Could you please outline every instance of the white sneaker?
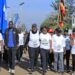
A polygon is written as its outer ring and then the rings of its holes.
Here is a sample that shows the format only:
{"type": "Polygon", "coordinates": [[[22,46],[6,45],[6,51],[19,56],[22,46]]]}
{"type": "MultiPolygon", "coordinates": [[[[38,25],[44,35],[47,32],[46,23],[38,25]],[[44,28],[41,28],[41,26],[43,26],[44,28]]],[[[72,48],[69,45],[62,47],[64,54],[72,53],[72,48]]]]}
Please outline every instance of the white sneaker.
{"type": "Polygon", "coordinates": [[[12,70],[10,69],[8,70],[9,74],[12,70]]]}
{"type": "Polygon", "coordinates": [[[72,75],[75,75],[73,72],[72,75]]]}
{"type": "Polygon", "coordinates": [[[15,70],[11,70],[11,73],[15,73],[15,70]]]}

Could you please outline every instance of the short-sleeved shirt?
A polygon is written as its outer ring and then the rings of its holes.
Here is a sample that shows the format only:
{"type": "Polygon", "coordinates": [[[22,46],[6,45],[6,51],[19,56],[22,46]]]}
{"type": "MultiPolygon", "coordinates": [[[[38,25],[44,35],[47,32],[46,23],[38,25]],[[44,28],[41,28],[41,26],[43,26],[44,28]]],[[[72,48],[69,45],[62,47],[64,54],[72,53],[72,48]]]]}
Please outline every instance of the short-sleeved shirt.
{"type": "Polygon", "coordinates": [[[50,44],[51,36],[48,32],[47,34],[40,33],[40,48],[47,49],[47,50],[50,49],[50,44]]]}
{"type": "Polygon", "coordinates": [[[66,44],[66,50],[70,50],[70,37],[68,36],[64,36],[66,44]]]}
{"type": "MultiPolygon", "coordinates": [[[[0,41],[4,41],[1,33],[0,34],[0,41]]],[[[1,50],[1,42],[0,44],[0,52],[1,50]]]]}

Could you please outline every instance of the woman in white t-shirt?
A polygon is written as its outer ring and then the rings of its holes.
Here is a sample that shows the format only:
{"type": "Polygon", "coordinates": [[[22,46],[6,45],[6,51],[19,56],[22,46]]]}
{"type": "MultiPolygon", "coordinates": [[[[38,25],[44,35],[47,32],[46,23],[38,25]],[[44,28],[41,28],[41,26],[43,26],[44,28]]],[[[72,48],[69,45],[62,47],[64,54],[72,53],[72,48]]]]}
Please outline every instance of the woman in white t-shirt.
{"type": "Polygon", "coordinates": [[[30,63],[31,72],[35,71],[35,68],[33,68],[37,66],[37,62],[39,50],[40,43],[39,38],[39,32],[37,28],[37,25],[35,24],[33,24],[32,27],[31,31],[30,31],[26,40],[26,44],[25,45],[29,44],[28,45],[28,51],[29,55],[30,63]]]}
{"type": "Polygon", "coordinates": [[[50,49],[51,36],[50,35],[47,31],[47,27],[43,26],[45,27],[42,27],[42,32],[40,34],[40,50],[42,61],[42,68],[43,74],[45,74],[48,66],[48,61],[50,49]]]}

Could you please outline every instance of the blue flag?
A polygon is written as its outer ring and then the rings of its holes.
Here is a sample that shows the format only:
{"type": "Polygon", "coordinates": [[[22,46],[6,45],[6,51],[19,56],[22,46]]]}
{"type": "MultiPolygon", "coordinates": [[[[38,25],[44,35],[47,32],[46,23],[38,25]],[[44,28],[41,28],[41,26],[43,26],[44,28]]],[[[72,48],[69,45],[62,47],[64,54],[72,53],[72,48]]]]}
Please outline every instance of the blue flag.
{"type": "Polygon", "coordinates": [[[6,14],[6,9],[7,5],[6,4],[6,0],[0,0],[0,30],[1,28],[3,35],[7,27],[7,23],[6,14]]]}

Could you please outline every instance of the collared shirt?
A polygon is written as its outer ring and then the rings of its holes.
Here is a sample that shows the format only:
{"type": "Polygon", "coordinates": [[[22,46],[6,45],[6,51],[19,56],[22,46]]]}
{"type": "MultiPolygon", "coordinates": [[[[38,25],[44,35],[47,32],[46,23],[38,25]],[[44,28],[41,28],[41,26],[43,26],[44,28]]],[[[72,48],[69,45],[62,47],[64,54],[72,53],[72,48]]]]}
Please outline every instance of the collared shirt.
{"type": "Polygon", "coordinates": [[[66,50],[70,50],[70,37],[68,36],[64,36],[66,44],[66,50]]]}

